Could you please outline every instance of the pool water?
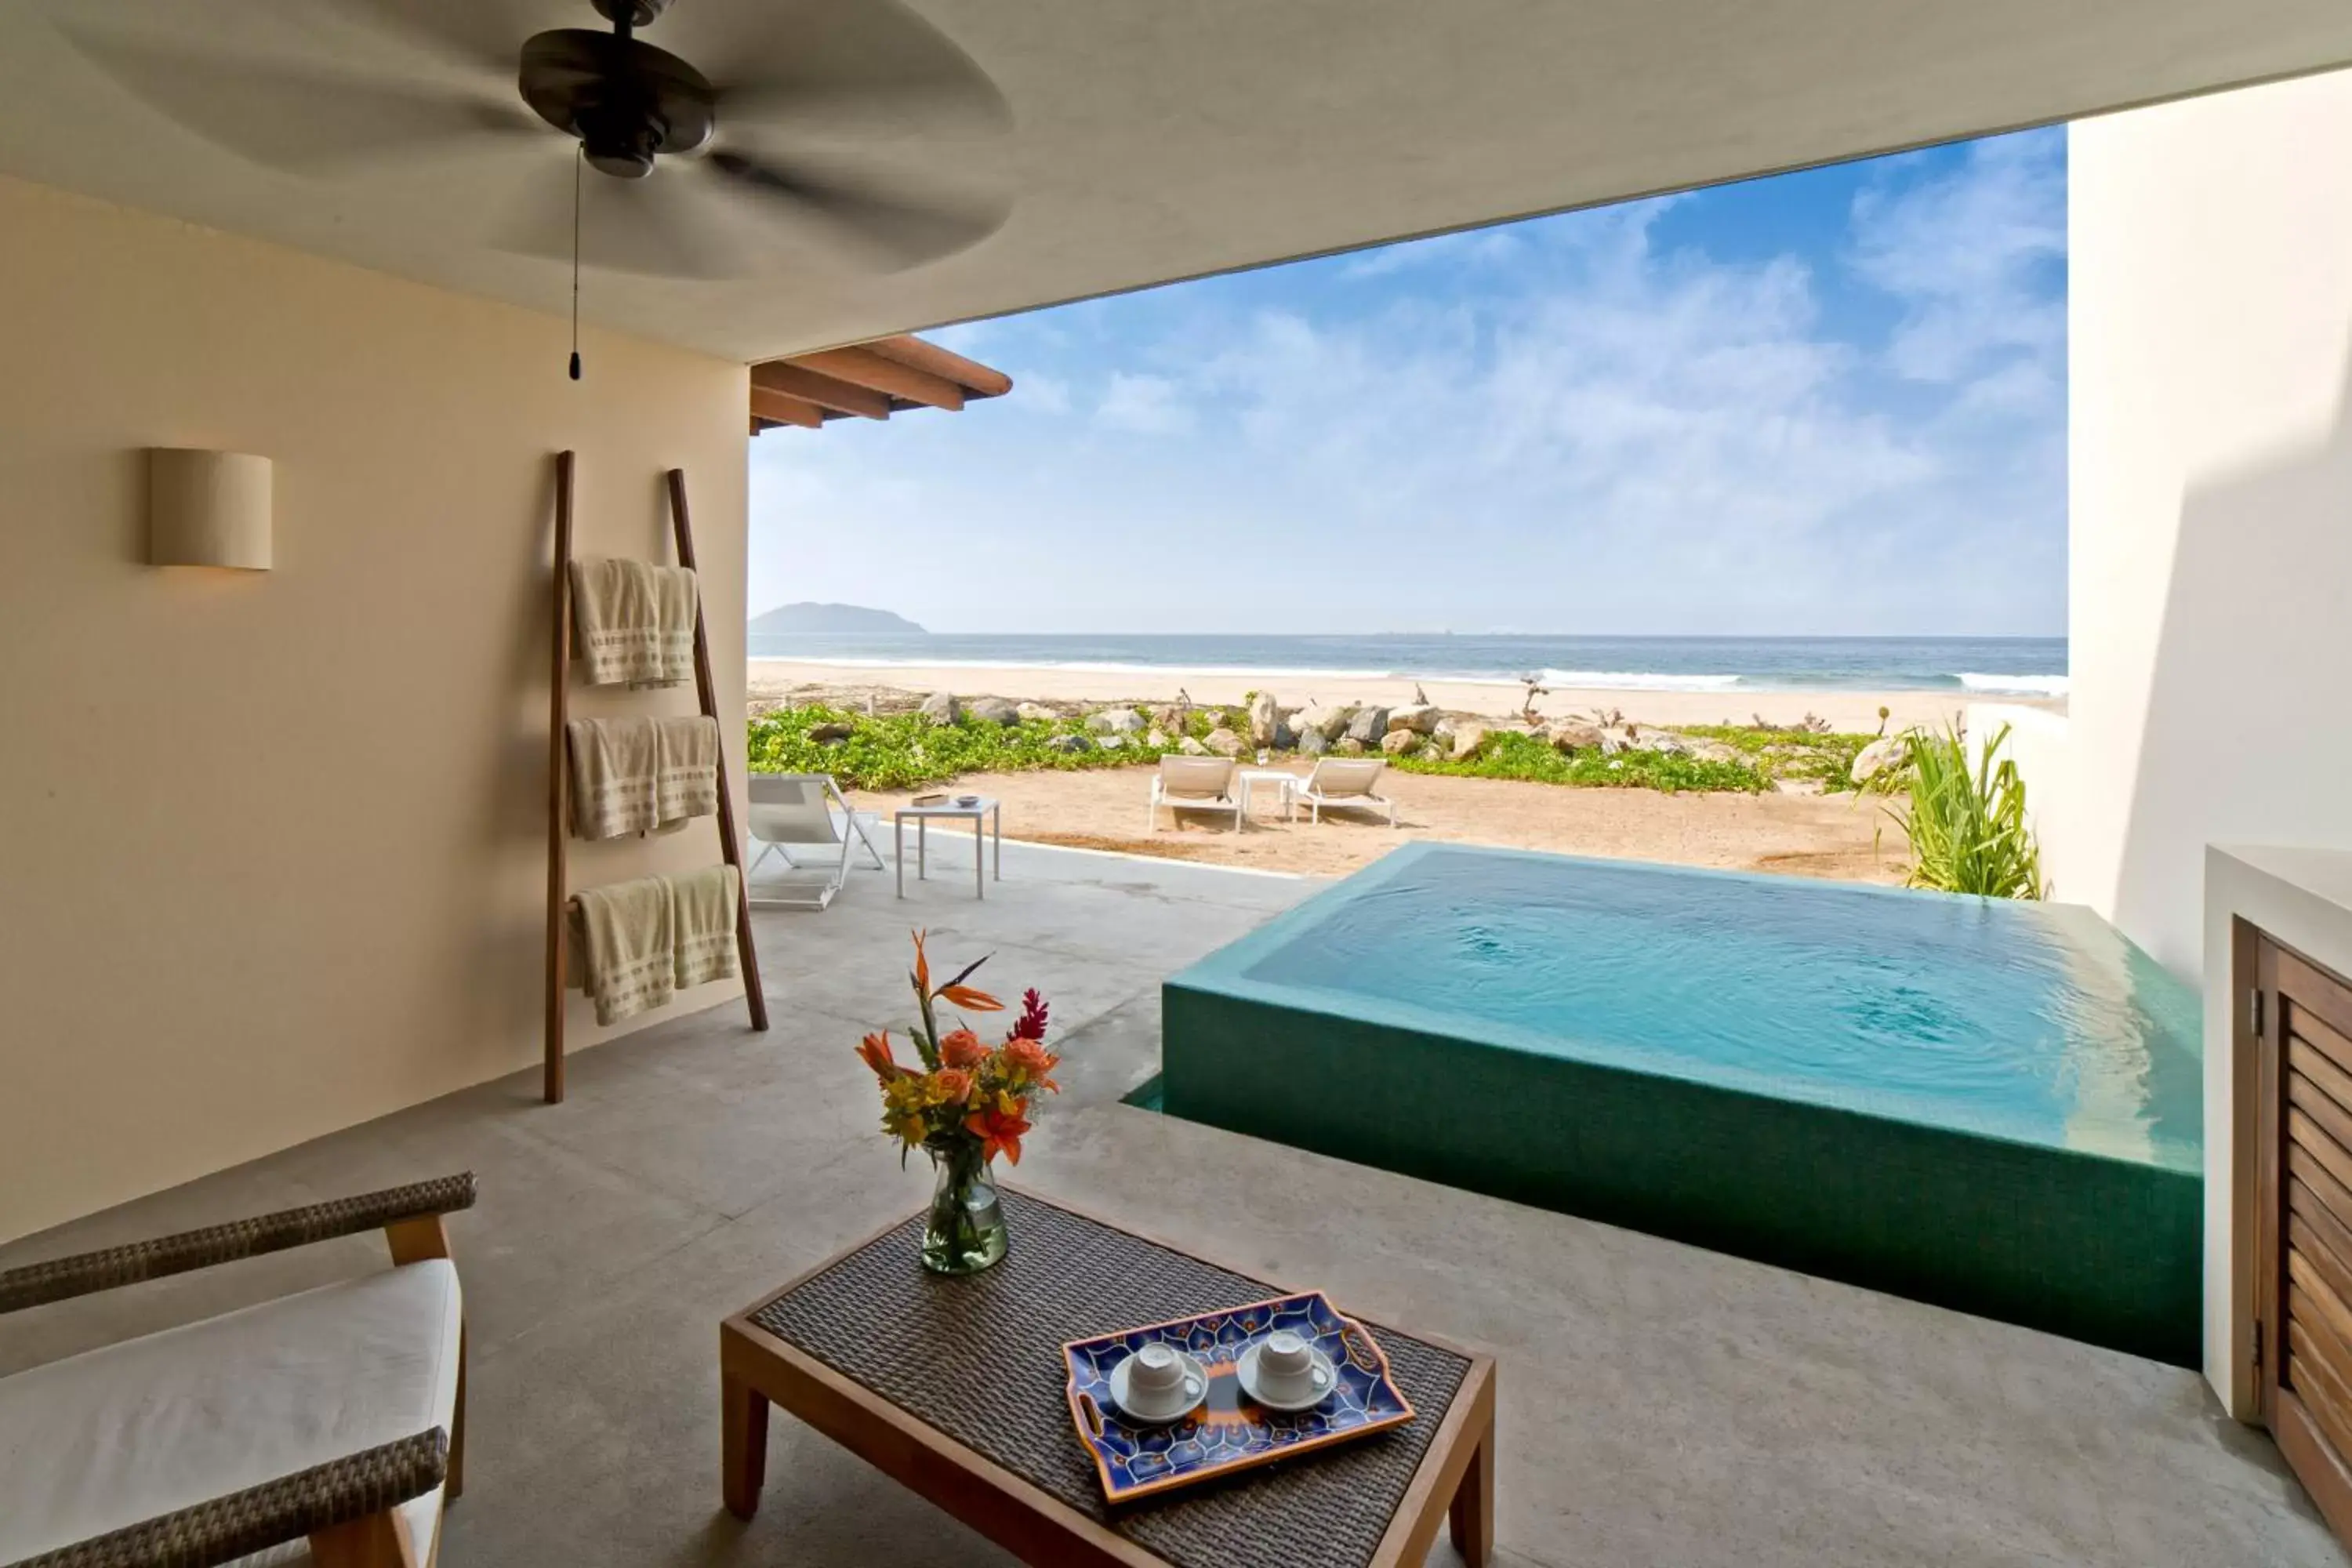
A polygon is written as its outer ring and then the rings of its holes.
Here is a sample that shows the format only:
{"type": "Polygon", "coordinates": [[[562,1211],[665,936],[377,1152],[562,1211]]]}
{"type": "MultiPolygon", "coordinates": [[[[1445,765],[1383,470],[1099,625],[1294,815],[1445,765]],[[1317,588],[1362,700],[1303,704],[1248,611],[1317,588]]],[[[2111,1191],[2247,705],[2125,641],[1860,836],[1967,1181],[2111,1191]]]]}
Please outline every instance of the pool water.
{"type": "Polygon", "coordinates": [[[1169,1114],[2190,1365],[2198,1356],[2202,1205],[2200,1022],[2195,994],[2088,910],[1424,842],[1404,847],[1166,982],[1160,1103],[1169,1114]]]}
{"type": "Polygon", "coordinates": [[[1380,999],[1404,1016],[1474,1027],[1498,1044],[1605,1065],[1636,1067],[1947,1127],[2200,1169],[2201,1085],[2195,994],[2094,913],[2081,907],[1976,899],[1440,845],[1382,863],[1384,871],[1241,971],[1249,981],[1380,999]]]}

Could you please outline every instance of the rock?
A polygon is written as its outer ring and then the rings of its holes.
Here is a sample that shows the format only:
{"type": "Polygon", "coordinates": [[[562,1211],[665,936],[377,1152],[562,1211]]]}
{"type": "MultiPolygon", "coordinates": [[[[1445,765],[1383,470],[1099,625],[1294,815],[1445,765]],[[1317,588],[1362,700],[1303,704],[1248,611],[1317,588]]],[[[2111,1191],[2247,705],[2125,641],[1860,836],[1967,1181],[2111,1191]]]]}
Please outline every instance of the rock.
{"type": "Polygon", "coordinates": [[[1296,750],[1299,756],[1307,758],[1319,757],[1328,750],[1330,743],[1319,730],[1313,728],[1307,728],[1300,731],[1297,738],[1296,750]]]}
{"type": "Polygon", "coordinates": [[[1348,757],[1359,757],[1364,755],[1367,749],[1364,743],[1350,734],[1331,744],[1331,750],[1334,754],[1348,757]]]}
{"type": "Polygon", "coordinates": [[[833,744],[846,741],[854,732],[854,728],[850,723],[835,721],[817,724],[807,732],[810,741],[822,744],[833,744]]]}
{"type": "Polygon", "coordinates": [[[1170,734],[1182,734],[1188,727],[1190,707],[1186,704],[1167,704],[1153,708],[1150,716],[1150,726],[1170,734]]]}
{"type": "Polygon", "coordinates": [[[1056,721],[1062,717],[1059,711],[1050,707],[1029,701],[1024,701],[1016,705],[1014,711],[1016,718],[1023,721],[1056,721]]]}
{"type": "Polygon", "coordinates": [[[1691,750],[1690,744],[1681,737],[1667,731],[1652,730],[1629,737],[1629,744],[1634,748],[1666,754],[1688,754],[1691,750]]]}
{"type": "Polygon", "coordinates": [[[1199,740],[1187,736],[1180,742],[1177,749],[1181,754],[1197,756],[1209,754],[1208,750],[1199,740]]]}
{"type": "Polygon", "coordinates": [[[1338,740],[1347,731],[1353,710],[1348,708],[1317,704],[1301,710],[1295,722],[1301,734],[1312,731],[1327,742],[1338,740]]]}
{"type": "Polygon", "coordinates": [[[1486,726],[1474,722],[1467,722],[1454,733],[1449,751],[1450,760],[1457,762],[1465,761],[1475,755],[1486,741],[1488,731],[1486,726]]]}
{"type": "Polygon", "coordinates": [[[1143,744],[1148,747],[1158,750],[1166,750],[1171,744],[1169,737],[1162,730],[1156,727],[1149,731],[1144,738],[1143,744]]]}
{"type": "Polygon", "coordinates": [[[1381,740],[1380,749],[1388,755],[1399,756],[1417,749],[1423,738],[1411,729],[1391,730],[1381,740]]]}
{"type": "Polygon", "coordinates": [[[1298,733],[1287,720],[1278,720],[1275,729],[1272,744],[1275,749],[1282,751],[1295,750],[1298,743],[1298,733]]]}
{"type": "Polygon", "coordinates": [[[1561,720],[1550,724],[1544,731],[1545,737],[1556,749],[1565,752],[1576,750],[1606,749],[1606,742],[1610,739],[1600,727],[1586,721],[1574,720],[1561,720]]]}
{"type": "Polygon", "coordinates": [[[1744,762],[1744,755],[1736,748],[1720,741],[1707,741],[1696,743],[1690,748],[1692,755],[1701,760],[1717,763],[1738,763],[1744,762]]]}
{"type": "Polygon", "coordinates": [[[1089,716],[1087,721],[1087,729],[1097,734],[1131,735],[1142,732],[1146,728],[1146,721],[1132,709],[1104,709],[1089,716]]]}
{"type": "Polygon", "coordinates": [[[958,722],[961,715],[961,709],[958,700],[950,692],[937,692],[927,697],[918,710],[922,717],[935,725],[949,725],[958,722]]]}
{"type": "Polygon", "coordinates": [[[1602,731],[1601,737],[1600,749],[1604,755],[1614,757],[1630,749],[1631,743],[1623,734],[1613,731],[1602,731]]]}
{"type": "Polygon", "coordinates": [[[1004,698],[986,697],[973,700],[965,710],[966,716],[978,721],[1009,726],[1017,722],[1022,715],[1015,704],[1004,698]]]}
{"type": "Polygon", "coordinates": [[[1345,735],[1367,747],[1377,744],[1387,731],[1389,710],[1376,705],[1359,708],[1346,727],[1345,735]]]}
{"type": "Polygon", "coordinates": [[[1908,758],[1908,741],[1906,735],[1892,735],[1872,742],[1858,753],[1852,767],[1850,775],[1853,783],[1864,784],[1890,770],[1900,768],[1908,758]]]}
{"type": "Polygon", "coordinates": [[[1207,752],[1220,756],[1237,757],[1247,745],[1241,735],[1231,728],[1220,726],[1207,737],[1204,746],[1207,752]]]}
{"type": "Polygon", "coordinates": [[[1248,709],[1248,733],[1253,745],[1270,746],[1274,744],[1279,722],[1278,708],[1275,698],[1270,692],[1260,691],[1251,700],[1248,709]]]}
{"type": "Polygon", "coordinates": [[[1391,710],[1387,718],[1387,730],[1391,732],[1405,731],[1423,735],[1430,734],[1437,728],[1442,711],[1433,704],[1414,703],[1391,710]]]}
{"type": "Polygon", "coordinates": [[[1100,737],[1097,743],[1101,749],[1108,751],[1122,749],[1129,743],[1128,737],[1117,734],[1110,734],[1100,737]]]}
{"type": "Polygon", "coordinates": [[[1074,754],[1086,752],[1094,749],[1094,743],[1088,737],[1079,734],[1064,734],[1052,737],[1045,742],[1046,748],[1056,752],[1074,754]]]}

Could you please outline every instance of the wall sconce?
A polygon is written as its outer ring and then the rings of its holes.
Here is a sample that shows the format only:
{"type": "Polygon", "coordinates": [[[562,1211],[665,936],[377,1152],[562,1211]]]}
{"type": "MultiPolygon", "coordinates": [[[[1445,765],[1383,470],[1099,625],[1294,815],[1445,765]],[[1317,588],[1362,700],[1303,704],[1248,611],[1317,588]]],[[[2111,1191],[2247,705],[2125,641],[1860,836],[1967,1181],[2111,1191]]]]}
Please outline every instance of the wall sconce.
{"type": "Polygon", "coordinates": [[[265,571],[272,564],[272,462],[264,457],[198,449],[152,448],[149,450],[150,563],[157,565],[194,565],[265,571]]]}

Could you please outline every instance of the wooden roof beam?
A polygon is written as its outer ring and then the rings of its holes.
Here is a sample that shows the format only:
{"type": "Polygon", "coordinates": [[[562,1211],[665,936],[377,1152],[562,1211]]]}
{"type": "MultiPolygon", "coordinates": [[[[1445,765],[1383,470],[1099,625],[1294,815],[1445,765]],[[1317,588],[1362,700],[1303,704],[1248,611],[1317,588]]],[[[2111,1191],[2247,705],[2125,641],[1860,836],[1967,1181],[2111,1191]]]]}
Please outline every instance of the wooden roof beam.
{"type": "Polygon", "coordinates": [[[887,394],[808,369],[790,361],[778,361],[754,364],[751,371],[752,385],[799,398],[834,412],[876,419],[886,419],[893,409],[887,394]]]}
{"type": "Polygon", "coordinates": [[[794,365],[824,376],[928,406],[955,411],[962,410],[967,395],[964,385],[858,346],[793,356],[794,365]]]}
{"type": "Polygon", "coordinates": [[[750,391],[751,411],[753,417],[812,429],[819,427],[824,420],[824,410],[818,405],[800,398],[754,384],[750,391]]]}
{"type": "Polygon", "coordinates": [[[882,357],[957,384],[966,388],[970,396],[985,398],[1003,395],[1012,390],[1013,383],[1011,376],[919,338],[905,334],[877,340],[859,346],[882,357]]]}

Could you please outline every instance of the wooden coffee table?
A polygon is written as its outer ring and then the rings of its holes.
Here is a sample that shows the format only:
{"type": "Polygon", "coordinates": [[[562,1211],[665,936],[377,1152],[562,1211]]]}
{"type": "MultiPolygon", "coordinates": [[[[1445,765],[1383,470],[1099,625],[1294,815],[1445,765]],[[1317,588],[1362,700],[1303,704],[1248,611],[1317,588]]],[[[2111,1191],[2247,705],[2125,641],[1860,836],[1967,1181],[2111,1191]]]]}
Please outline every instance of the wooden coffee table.
{"type": "Polygon", "coordinates": [[[1486,1564],[1492,1550],[1496,1400],[1492,1360],[1376,1324],[1367,1324],[1418,1415],[1411,1424],[1347,1445],[1113,1510],[1071,1426],[1060,1345],[1074,1338],[1260,1300],[1283,1290],[1031,1195],[1003,1193],[1013,1245],[1004,1263],[971,1279],[937,1279],[919,1268],[919,1213],[842,1253],[721,1324],[722,1490],[728,1510],[747,1520],[755,1512],[764,1479],[769,1405],[779,1405],[1028,1563],[1139,1568],[1420,1568],[1443,1520],[1468,1563],[1486,1564]]]}

